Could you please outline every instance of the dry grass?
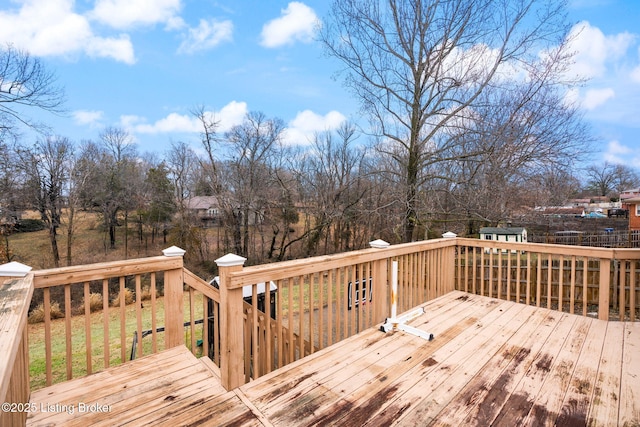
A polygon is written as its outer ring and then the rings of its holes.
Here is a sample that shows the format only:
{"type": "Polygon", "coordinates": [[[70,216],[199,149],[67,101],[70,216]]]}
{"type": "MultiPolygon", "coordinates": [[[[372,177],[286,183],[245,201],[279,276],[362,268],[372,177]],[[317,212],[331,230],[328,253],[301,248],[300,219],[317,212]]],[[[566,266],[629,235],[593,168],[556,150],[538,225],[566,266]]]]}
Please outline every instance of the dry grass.
{"type": "MultiPolygon", "coordinates": [[[[89,296],[89,302],[90,310],[91,312],[95,312],[101,310],[103,307],[103,299],[102,294],[98,293],[91,293],[89,296]]],[[[86,302],[85,303],[84,299],[81,305],[83,308],[86,302]]]]}
{"type": "MultiPolygon", "coordinates": [[[[29,313],[28,322],[29,324],[33,324],[43,322],[45,317],[45,312],[44,305],[45,304],[41,303],[29,313]]],[[[50,315],[51,319],[58,319],[64,317],[64,312],[62,311],[58,302],[53,302],[50,307],[50,315]]]]}
{"type": "MultiPolygon", "coordinates": [[[[116,249],[109,249],[108,237],[102,227],[100,217],[97,213],[80,211],[76,214],[72,247],[72,265],[76,265],[160,255],[162,250],[168,246],[162,243],[162,239],[157,239],[155,243],[139,241],[133,224],[129,224],[128,243],[125,254],[125,231],[123,226],[118,227],[116,233],[116,249]]],[[[13,261],[17,261],[30,266],[35,270],[54,267],[50,242],[47,229],[35,232],[14,234],[9,237],[9,246],[14,255],[13,261]]],[[[66,252],[67,246],[67,213],[63,211],[63,223],[59,230],[58,239],[58,245],[61,259],[60,266],[67,266],[66,252]]],[[[32,212],[24,212],[23,218],[37,218],[36,214],[32,212]]]]}
{"type": "Polygon", "coordinates": [[[141,291],[141,293],[140,297],[141,301],[146,301],[151,300],[151,293],[150,286],[144,286],[141,291]]]}
{"type": "MultiPolygon", "coordinates": [[[[124,290],[124,297],[125,305],[129,305],[133,303],[135,300],[135,295],[130,289],[126,288],[124,290]]],[[[112,301],[111,304],[112,307],[118,307],[120,306],[121,298],[120,291],[112,301]]]]}

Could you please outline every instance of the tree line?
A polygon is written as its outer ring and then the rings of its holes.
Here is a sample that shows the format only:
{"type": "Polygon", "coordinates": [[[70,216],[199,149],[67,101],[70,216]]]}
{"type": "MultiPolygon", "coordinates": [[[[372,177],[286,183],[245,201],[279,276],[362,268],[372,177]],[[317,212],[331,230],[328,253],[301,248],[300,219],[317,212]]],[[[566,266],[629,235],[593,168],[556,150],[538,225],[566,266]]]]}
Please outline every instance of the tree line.
{"type": "MultiPolygon", "coordinates": [[[[107,128],[94,140],[75,142],[60,136],[49,136],[32,143],[3,146],[0,175],[3,224],[19,219],[22,210],[35,210],[47,227],[54,265],[72,265],[76,214],[81,210],[96,212],[101,219],[102,243],[98,248],[108,251],[137,241],[139,246],[159,240],[185,248],[194,261],[207,261],[230,251],[246,257],[253,263],[266,262],[363,248],[371,240],[379,238],[395,243],[407,241],[402,223],[406,213],[405,196],[394,161],[347,121],[336,130],[316,134],[308,146],[291,146],[281,143],[285,128],[282,121],[259,112],[250,112],[241,124],[222,134],[217,133],[217,124],[200,111],[203,127],[200,151],[185,142],[174,142],[166,153],[140,154],[127,131],[119,128],[107,128]],[[206,230],[189,205],[194,196],[212,196],[215,201],[218,230],[206,230]]],[[[584,189],[584,184],[566,169],[550,168],[537,169],[515,162],[511,167],[505,154],[457,160],[438,171],[432,167],[433,177],[422,182],[416,194],[416,222],[412,239],[437,238],[442,231],[451,230],[464,234],[476,234],[481,226],[497,224],[523,215],[535,206],[561,205],[584,189]]],[[[587,185],[597,185],[594,177],[587,185]]]]}

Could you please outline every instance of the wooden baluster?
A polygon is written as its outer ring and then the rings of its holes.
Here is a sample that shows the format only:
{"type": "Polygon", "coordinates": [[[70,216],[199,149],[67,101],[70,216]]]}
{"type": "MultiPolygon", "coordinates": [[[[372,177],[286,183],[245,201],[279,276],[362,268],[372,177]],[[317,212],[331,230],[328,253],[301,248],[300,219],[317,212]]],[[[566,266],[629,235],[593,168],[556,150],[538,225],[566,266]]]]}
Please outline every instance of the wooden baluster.
{"type": "Polygon", "coordinates": [[[599,293],[598,316],[599,320],[609,320],[610,287],[611,259],[600,259],[599,286],[599,293]]]}
{"type": "Polygon", "coordinates": [[[90,375],[92,372],[92,356],[91,329],[91,322],[90,289],[89,282],[84,282],[84,305],[85,327],[85,341],[86,363],[87,375],[90,375]]]}
{"type": "Polygon", "coordinates": [[[71,285],[68,284],[64,286],[65,316],[65,332],[66,354],[66,376],[68,380],[72,379],[73,375],[72,368],[72,358],[73,360],[72,350],[71,318],[71,285]]]}
{"type": "Polygon", "coordinates": [[[135,277],[135,289],[136,295],[135,306],[136,310],[137,340],[137,353],[136,357],[143,357],[143,346],[142,333],[143,329],[142,322],[142,302],[141,277],[138,273],[135,277]]]}

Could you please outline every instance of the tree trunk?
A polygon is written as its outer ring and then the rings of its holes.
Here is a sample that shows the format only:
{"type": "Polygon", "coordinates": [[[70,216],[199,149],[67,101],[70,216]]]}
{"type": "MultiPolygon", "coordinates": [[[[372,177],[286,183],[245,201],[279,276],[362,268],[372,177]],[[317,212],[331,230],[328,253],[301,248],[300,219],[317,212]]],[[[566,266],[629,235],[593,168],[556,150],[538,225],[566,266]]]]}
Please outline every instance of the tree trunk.
{"type": "Polygon", "coordinates": [[[74,229],[75,209],[70,202],[69,213],[67,233],[67,251],[66,260],[67,266],[72,266],[72,245],[74,229]]]}
{"type": "Polygon", "coordinates": [[[54,265],[56,268],[60,267],[60,259],[58,247],[57,242],[57,236],[56,227],[54,226],[50,226],[49,229],[49,235],[51,243],[54,265]]]}

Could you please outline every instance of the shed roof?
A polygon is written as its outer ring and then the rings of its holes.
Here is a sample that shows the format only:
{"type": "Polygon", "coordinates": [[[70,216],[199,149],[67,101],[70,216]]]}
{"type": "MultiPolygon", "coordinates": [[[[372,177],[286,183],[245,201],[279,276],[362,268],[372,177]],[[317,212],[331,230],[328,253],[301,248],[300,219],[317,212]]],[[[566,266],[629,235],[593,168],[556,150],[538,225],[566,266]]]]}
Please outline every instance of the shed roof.
{"type": "Polygon", "coordinates": [[[527,230],[523,227],[484,227],[480,229],[480,234],[486,234],[507,235],[520,235],[527,230]]]}

